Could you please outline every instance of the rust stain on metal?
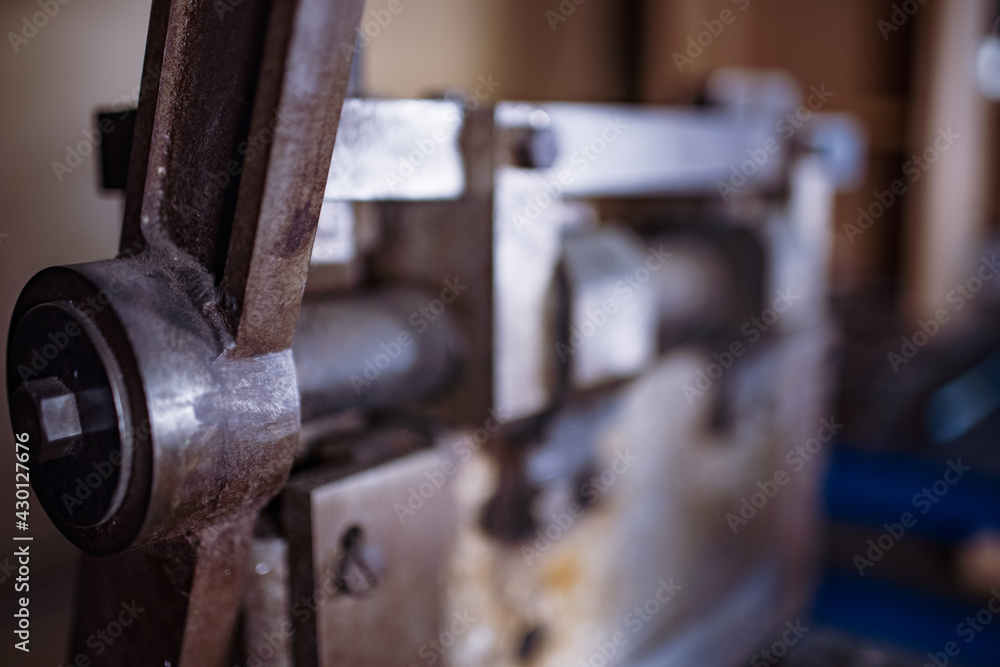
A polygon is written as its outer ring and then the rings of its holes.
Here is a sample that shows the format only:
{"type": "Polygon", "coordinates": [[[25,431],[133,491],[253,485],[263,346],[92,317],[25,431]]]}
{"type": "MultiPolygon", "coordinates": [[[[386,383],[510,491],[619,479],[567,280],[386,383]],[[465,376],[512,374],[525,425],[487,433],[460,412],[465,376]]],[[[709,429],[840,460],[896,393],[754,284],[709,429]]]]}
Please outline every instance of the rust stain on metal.
{"type": "Polygon", "coordinates": [[[287,233],[281,241],[278,255],[284,258],[295,258],[307,250],[311,250],[312,242],[315,235],[315,230],[318,212],[310,203],[306,203],[296,210],[287,229],[287,233]]]}
{"type": "Polygon", "coordinates": [[[543,579],[545,587],[557,594],[571,592],[579,586],[581,579],[581,566],[578,558],[575,554],[559,553],[550,561],[545,563],[543,579]]]}

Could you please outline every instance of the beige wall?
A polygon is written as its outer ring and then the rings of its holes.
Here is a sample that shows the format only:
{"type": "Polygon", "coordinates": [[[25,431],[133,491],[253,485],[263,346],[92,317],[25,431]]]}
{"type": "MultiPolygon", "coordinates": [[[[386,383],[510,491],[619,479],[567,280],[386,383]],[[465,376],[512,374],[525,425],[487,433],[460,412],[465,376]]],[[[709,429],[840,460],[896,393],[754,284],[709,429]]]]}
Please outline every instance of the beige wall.
{"type": "Polygon", "coordinates": [[[439,92],[452,85],[475,88],[478,77],[492,75],[502,83],[497,96],[507,99],[545,99],[599,101],[620,99],[624,94],[621,72],[620,3],[603,0],[588,0],[579,5],[567,0],[565,4],[576,9],[554,20],[546,11],[558,11],[560,0],[401,0],[403,9],[382,28],[373,23],[380,15],[385,20],[390,0],[368,0],[364,24],[376,35],[365,49],[368,89],[371,94],[404,97],[419,97],[439,92]]]}

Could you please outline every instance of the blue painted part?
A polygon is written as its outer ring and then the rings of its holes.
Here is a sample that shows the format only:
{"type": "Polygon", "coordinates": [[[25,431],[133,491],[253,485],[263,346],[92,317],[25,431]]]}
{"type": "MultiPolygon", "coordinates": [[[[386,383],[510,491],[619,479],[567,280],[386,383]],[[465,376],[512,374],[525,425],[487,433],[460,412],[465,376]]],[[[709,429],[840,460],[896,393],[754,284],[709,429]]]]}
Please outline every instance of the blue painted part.
{"type": "Polygon", "coordinates": [[[898,522],[903,513],[911,512],[917,523],[906,532],[948,543],[958,542],[984,527],[1000,528],[1000,482],[995,477],[979,474],[975,470],[963,471],[960,478],[955,470],[968,465],[956,456],[950,459],[951,463],[930,463],[902,455],[876,454],[835,447],[825,489],[825,505],[830,520],[881,528],[885,523],[898,522]],[[948,476],[955,482],[945,481],[948,476]]]}
{"type": "MultiPolygon", "coordinates": [[[[917,651],[927,659],[927,665],[935,665],[929,654],[935,654],[939,664],[970,667],[997,667],[1000,663],[1000,614],[989,611],[987,598],[981,607],[969,607],[950,600],[934,597],[873,579],[862,579],[853,573],[827,572],[815,600],[813,615],[817,623],[831,625],[854,634],[875,638],[917,651]],[[975,632],[965,621],[981,612],[990,617],[990,622],[980,626],[982,631],[975,632]],[[944,652],[949,642],[954,642],[959,654],[949,658],[944,652]],[[947,663],[941,662],[942,657],[947,659],[947,663]]],[[[1000,611],[1000,592],[992,606],[1000,611]]]]}

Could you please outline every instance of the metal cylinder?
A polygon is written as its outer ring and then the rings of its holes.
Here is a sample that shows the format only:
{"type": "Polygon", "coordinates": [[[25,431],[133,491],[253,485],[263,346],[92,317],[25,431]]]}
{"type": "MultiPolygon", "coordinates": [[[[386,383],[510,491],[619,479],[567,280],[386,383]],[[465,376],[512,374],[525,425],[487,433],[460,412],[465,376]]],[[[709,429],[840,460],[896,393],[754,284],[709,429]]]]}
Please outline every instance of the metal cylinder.
{"type": "Polygon", "coordinates": [[[448,294],[436,296],[412,289],[394,289],[374,294],[337,300],[309,301],[303,303],[293,342],[293,347],[303,421],[353,408],[372,409],[385,408],[430,397],[448,387],[459,373],[463,346],[447,302],[448,294]]]}
{"type": "Polygon", "coordinates": [[[228,354],[235,347],[209,299],[211,290],[196,277],[180,287],[155,265],[138,258],[47,269],[33,278],[22,292],[13,315],[6,380],[13,426],[20,442],[27,442],[32,484],[52,522],[75,544],[91,554],[109,555],[223,521],[273,497],[284,482],[298,448],[300,394],[303,420],[352,408],[378,409],[424,398],[444,388],[457,373],[461,346],[448,310],[449,294],[433,297],[410,289],[303,305],[293,350],[247,358],[228,354]]]}
{"type": "Polygon", "coordinates": [[[300,415],[291,350],[249,358],[228,358],[233,344],[206,295],[212,295],[205,277],[189,275],[184,284],[144,258],[137,258],[46,269],[34,277],[21,293],[13,314],[6,377],[13,428],[28,445],[32,484],[49,518],[70,541],[91,554],[111,555],[229,519],[267,501],[283,486],[296,451],[300,415]]]}

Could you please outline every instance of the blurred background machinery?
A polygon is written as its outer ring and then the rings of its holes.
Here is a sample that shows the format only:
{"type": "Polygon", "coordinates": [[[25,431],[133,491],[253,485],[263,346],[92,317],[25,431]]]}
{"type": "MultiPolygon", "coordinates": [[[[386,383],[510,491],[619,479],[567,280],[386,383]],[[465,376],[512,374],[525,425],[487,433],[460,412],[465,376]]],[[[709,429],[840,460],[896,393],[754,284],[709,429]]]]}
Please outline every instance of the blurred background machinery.
{"type": "Polygon", "coordinates": [[[1000,393],[996,352],[995,170],[996,6],[984,1],[907,3],[675,2],[452,3],[247,2],[182,3],[65,5],[29,37],[13,4],[7,24],[23,26],[3,67],[18,92],[4,107],[24,160],[4,164],[9,215],[0,235],[5,311],[12,313],[6,368],[13,432],[32,436],[33,512],[32,655],[11,651],[11,664],[332,665],[994,665],[1000,656],[1000,505],[995,437],[1000,393]],[[51,63],[89,53],[113,36],[134,40],[71,86],[51,63]],[[60,331],[68,344],[44,364],[34,357],[60,331]],[[51,127],[81,127],[62,133],[49,151],[42,140],[51,127]],[[138,84],[146,21],[151,34],[138,84]],[[135,617],[109,636],[124,609],[135,617]],[[37,274],[46,265],[90,262],[37,274]]]}

